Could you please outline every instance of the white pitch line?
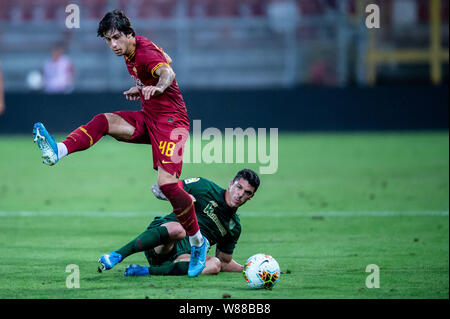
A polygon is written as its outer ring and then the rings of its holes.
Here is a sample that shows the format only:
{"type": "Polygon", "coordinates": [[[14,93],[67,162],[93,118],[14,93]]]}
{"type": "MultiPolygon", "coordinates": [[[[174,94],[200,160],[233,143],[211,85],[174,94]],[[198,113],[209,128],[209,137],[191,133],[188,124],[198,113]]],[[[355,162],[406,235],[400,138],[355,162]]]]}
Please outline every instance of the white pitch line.
{"type": "MultiPolygon", "coordinates": [[[[422,216],[449,216],[449,211],[408,211],[404,212],[388,211],[352,211],[337,211],[315,212],[270,212],[266,211],[258,212],[249,212],[243,211],[237,213],[241,217],[277,217],[281,218],[300,217],[383,217],[399,217],[403,216],[407,217],[422,216]]],[[[60,212],[38,211],[12,211],[8,212],[4,211],[0,211],[0,217],[37,217],[41,216],[54,217],[114,217],[118,218],[141,217],[146,217],[151,218],[157,216],[163,216],[169,213],[155,212],[60,212]]]]}
{"type": "Polygon", "coordinates": [[[289,217],[293,216],[298,217],[316,217],[320,216],[325,217],[381,217],[390,216],[394,217],[405,216],[449,216],[449,211],[409,211],[405,212],[387,211],[326,211],[324,212],[259,212],[243,212],[240,214],[241,216],[252,217],[264,216],[281,217],[289,217]]]}

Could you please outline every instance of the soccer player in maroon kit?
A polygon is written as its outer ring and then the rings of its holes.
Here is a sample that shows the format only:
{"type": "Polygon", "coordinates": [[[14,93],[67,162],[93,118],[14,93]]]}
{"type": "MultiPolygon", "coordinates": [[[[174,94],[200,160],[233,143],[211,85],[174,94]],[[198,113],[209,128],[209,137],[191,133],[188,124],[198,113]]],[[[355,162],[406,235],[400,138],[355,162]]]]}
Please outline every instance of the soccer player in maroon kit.
{"type": "MultiPolygon", "coordinates": [[[[45,128],[42,123],[35,123],[32,135],[42,154],[43,162],[48,165],[53,165],[66,155],[89,148],[105,135],[109,135],[120,141],[152,145],[153,167],[157,172],[157,184],[170,202],[179,221],[189,236],[189,240],[192,247],[188,275],[194,277],[201,273],[205,265],[205,260],[209,245],[208,240],[201,234],[196,216],[192,198],[178,183],[182,168],[182,158],[184,143],[189,133],[189,120],[186,107],[170,64],[172,60],[162,49],[144,37],[135,35],[129,20],[122,11],[116,10],[107,13],[99,23],[98,36],[103,37],[110,48],[118,56],[123,56],[128,70],[136,85],[123,93],[128,100],[140,100],[143,108],[139,111],[121,111],[96,115],[89,123],[81,126],[71,133],[61,143],[56,143],[45,128]]],[[[123,260],[119,253],[113,252],[101,257],[99,261],[103,269],[107,270],[123,260]]]]}

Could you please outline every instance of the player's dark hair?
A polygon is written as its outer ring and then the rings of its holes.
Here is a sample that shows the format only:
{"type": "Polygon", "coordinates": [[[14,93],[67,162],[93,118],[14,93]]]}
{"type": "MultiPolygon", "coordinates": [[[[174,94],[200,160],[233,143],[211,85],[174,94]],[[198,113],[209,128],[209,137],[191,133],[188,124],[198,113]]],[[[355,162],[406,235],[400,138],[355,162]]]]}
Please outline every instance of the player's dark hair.
{"type": "Polygon", "coordinates": [[[131,34],[135,37],[135,31],[131,26],[130,22],[128,18],[123,11],[116,9],[105,14],[105,15],[99,23],[97,34],[100,37],[104,37],[107,32],[111,30],[116,30],[125,34],[126,35],[131,34]]]}
{"type": "Polygon", "coordinates": [[[256,192],[260,184],[260,180],[258,174],[252,170],[250,169],[242,169],[244,170],[240,170],[235,177],[234,176],[233,182],[237,181],[242,178],[242,179],[246,180],[249,184],[255,188],[255,191],[253,192],[256,192]]]}

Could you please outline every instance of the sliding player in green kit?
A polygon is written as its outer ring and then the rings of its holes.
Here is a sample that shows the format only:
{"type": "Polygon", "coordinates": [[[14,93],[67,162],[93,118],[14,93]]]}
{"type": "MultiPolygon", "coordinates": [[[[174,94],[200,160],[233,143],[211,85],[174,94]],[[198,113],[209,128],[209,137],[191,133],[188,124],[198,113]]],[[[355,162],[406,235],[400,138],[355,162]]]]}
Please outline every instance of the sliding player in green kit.
{"type": "MultiPolygon", "coordinates": [[[[226,190],[205,178],[191,178],[179,182],[180,186],[188,193],[195,198],[195,209],[202,234],[208,239],[211,245],[217,244],[215,257],[207,256],[205,267],[201,274],[216,274],[221,271],[236,272],[241,272],[244,267],[232,259],[233,252],[241,232],[240,220],[236,213],[237,209],[253,197],[260,184],[259,176],[253,170],[245,169],[238,172],[226,190]]],[[[138,252],[145,252],[150,266],[146,267],[133,264],[126,267],[125,276],[152,275],[183,275],[187,274],[190,257],[190,244],[185,232],[174,213],[161,217],[156,217],[143,233],[121,248],[115,251],[122,256],[122,261],[127,257],[138,252]]],[[[166,199],[158,187],[154,185],[151,191],[160,199],[166,199]]]]}

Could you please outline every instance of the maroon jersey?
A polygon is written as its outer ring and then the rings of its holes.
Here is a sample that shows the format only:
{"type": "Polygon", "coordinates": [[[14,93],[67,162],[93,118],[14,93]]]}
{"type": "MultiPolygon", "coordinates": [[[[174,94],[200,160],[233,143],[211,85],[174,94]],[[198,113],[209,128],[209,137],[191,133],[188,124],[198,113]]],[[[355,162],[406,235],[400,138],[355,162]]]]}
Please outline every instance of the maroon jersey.
{"type": "Polygon", "coordinates": [[[155,86],[159,79],[155,72],[161,65],[169,65],[166,59],[162,49],[146,38],[141,36],[136,36],[136,50],[128,57],[124,57],[128,71],[139,89],[140,93],[140,98],[143,112],[150,117],[158,121],[158,119],[164,120],[171,117],[174,122],[184,122],[189,128],[189,119],[187,113],[185,104],[177,83],[175,78],[171,85],[161,94],[157,96],[152,96],[149,100],[145,100],[141,90],[145,86],[155,86]]]}

